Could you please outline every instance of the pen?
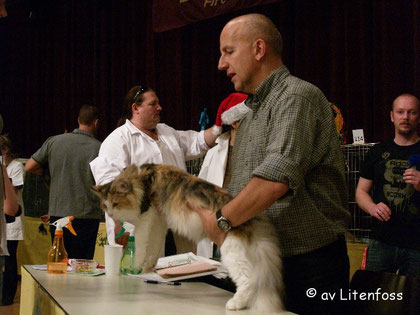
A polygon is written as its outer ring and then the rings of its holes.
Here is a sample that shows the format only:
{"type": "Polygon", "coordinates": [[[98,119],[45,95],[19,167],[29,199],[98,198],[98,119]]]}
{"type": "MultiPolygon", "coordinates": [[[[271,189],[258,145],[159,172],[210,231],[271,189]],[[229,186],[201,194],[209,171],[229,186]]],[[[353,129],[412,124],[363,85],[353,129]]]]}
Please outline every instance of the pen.
{"type": "Polygon", "coordinates": [[[178,286],[181,285],[181,282],[176,282],[178,281],[172,282],[165,282],[154,280],[146,280],[143,282],[151,284],[162,284],[178,286]]]}

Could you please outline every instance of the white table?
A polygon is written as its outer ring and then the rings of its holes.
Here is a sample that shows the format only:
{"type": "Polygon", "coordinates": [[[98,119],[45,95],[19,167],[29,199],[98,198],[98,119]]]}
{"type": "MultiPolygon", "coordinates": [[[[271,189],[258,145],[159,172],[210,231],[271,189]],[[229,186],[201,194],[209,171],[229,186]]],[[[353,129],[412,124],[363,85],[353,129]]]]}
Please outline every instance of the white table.
{"type": "MultiPolygon", "coordinates": [[[[20,315],[33,314],[65,314],[78,315],[115,314],[120,315],[127,314],[131,315],[140,314],[184,314],[199,315],[232,313],[225,310],[225,304],[233,294],[229,292],[201,282],[184,282],[179,286],[159,284],[148,284],[139,279],[125,276],[110,276],[104,275],[91,277],[70,273],[61,275],[49,274],[45,271],[35,270],[29,265],[23,265],[22,270],[21,303],[20,315]]],[[[249,311],[241,311],[240,314],[253,314],[249,311]]]]}

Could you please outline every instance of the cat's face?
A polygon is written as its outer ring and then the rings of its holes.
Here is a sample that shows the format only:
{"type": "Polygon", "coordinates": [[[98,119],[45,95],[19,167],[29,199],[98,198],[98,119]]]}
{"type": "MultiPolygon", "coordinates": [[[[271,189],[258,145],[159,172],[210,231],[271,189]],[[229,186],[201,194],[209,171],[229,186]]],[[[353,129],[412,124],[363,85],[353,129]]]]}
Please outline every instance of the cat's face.
{"type": "Polygon", "coordinates": [[[133,188],[138,186],[134,179],[131,177],[125,177],[123,172],[116,180],[107,184],[93,187],[93,190],[100,199],[101,208],[111,217],[116,220],[131,222],[137,219],[140,213],[139,208],[139,202],[138,189],[133,188]]]}

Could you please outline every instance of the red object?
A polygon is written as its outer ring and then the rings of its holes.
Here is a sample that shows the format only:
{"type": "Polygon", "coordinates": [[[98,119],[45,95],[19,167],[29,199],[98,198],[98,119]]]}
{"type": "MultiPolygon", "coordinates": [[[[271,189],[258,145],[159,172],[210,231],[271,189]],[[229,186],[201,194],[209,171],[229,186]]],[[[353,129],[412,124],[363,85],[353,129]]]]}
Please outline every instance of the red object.
{"type": "Polygon", "coordinates": [[[246,99],[248,95],[243,93],[233,93],[223,100],[219,106],[216,118],[215,126],[222,126],[223,122],[222,123],[221,115],[226,111],[232,107],[242,102],[246,99]]]}
{"type": "Polygon", "coordinates": [[[366,264],[367,254],[368,248],[367,246],[364,250],[364,252],[361,265],[361,270],[365,270],[366,268],[366,264]]]}

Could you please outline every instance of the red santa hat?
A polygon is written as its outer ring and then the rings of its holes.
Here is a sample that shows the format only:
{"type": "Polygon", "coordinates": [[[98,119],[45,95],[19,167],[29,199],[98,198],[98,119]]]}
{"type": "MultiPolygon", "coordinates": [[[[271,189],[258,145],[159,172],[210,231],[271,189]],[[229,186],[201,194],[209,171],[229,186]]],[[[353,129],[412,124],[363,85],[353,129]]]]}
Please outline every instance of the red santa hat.
{"type": "Polygon", "coordinates": [[[250,109],[244,104],[245,99],[247,98],[247,94],[241,93],[232,93],[226,98],[222,101],[218,109],[215,125],[213,128],[213,134],[220,134],[222,129],[222,124],[229,125],[244,118],[247,113],[250,109]]]}

